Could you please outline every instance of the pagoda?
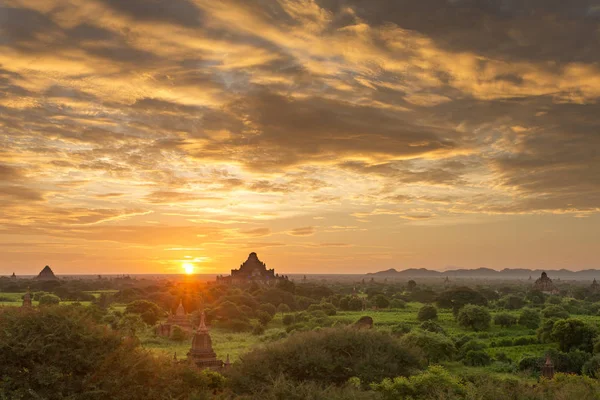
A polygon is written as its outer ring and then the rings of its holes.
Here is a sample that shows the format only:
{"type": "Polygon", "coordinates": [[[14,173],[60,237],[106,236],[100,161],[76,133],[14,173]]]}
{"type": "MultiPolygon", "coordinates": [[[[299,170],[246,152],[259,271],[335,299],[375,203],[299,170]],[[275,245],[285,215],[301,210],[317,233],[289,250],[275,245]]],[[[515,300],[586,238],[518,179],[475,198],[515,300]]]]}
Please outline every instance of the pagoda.
{"type": "Polygon", "coordinates": [[[22,307],[25,308],[31,308],[32,306],[32,298],[29,289],[28,289],[26,293],[23,297],[22,307]]]}
{"type": "Polygon", "coordinates": [[[216,277],[218,282],[237,284],[249,283],[253,282],[270,284],[282,279],[288,280],[288,276],[281,276],[275,273],[275,269],[268,269],[265,263],[260,260],[255,252],[249,254],[247,261],[241,264],[239,269],[231,269],[231,275],[223,277],[221,276],[216,277]]]}
{"type": "Polygon", "coordinates": [[[35,279],[40,280],[47,281],[58,280],[58,279],[54,274],[52,270],[49,266],[45,266],[35,279]]]}
{"type": "Polygon", "coordinates": [[[179,305],[177,308],[175,314],[170,314],[165,324],[159,324],[156,328],[156,333],[162,336],[169,336],[172,334],[172,330],[174,326],[178,326],[182,329],[187,332],[192,332],[193,328],[189,318],[189,316],[186,312],[182,302],[181,299],[179,305]]]}
{"type": "Polygon", "coordinates": [[[600,290],[600,283],[599,285],[595,278],[590,287],[590,289],[594,292],[596,292],[600,290]]]}
{"type": "Polygon", "coordinates": [[[16,281],[17,279],[17,277],[15,273],[13,272],[10,278],[12,282],[13,281],[16,281]]]}
{"type": "Polygon", "coordinates": [[[533,285],[533,290],[540,291],[545,294],[558,294],[559,292],[554,285],[551,279],[548,277],[546,272],[542,272],[541,277],[536,280],[533,285]]]}
{"type": "Polygon", "coordinates": [[[212,341],[207,327],[205,321],[205,313],[202,311],[199,325],[193,337],[192,346],[187,355],[189,361],[194,364],[200,369],[204,369],[208,368],[213,369],[220,369],[224,367],[224,364],[222,360],[218,360],[215,352],[212,347],[212,341]]]}

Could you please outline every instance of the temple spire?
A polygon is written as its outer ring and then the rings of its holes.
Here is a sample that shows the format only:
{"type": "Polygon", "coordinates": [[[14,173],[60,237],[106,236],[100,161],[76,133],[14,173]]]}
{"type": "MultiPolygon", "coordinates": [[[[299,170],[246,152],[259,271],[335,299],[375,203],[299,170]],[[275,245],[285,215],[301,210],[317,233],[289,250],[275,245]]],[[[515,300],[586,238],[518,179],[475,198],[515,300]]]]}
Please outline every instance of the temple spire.
{"type": "Polygon", "coordinates": [[[208,332],[208,329],[205,322],[205,313],[203,310],[201,313],[201,317],[199,325],[197,330],[200,332],[208,332]]]}

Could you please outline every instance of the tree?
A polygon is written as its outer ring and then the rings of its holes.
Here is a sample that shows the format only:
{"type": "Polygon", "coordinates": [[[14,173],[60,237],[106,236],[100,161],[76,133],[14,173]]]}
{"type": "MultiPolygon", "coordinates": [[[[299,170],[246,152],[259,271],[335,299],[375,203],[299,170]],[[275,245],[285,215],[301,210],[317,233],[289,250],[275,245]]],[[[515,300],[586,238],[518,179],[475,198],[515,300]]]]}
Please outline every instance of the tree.
{"type": "Polygon", "coordinates": [[[569,317],[569,313],[562,307],[557,305],[552,305],[547,307],[542,310],[542,314],[544,318],[561,318],[565,319],[569,317]]]}
{"type": "Polygon", "coordinates": [[[39,300],[39,305],[43,306],[44,305],[56,305],[60,303],[60,299],[58,296],[51,294],[46,294],[42,296],[41,296],[39,300]]]}
{"type": "Polygon", "coordinates": [[[541,320],[539,312],[535,310],[526,308],[521,313],[518,321],[519,325],[525,326],[530,329],[537,329],[539,326],[541,320]]]}
{"type": "Polygon", "coordinates": [[[183,330],[180,326],[174,325],[171,329],[171,334],[170,338],[175,341],[180,342],[181,342],[185,341],[188,337],[188,336],[185,330],[183,330]]]}
{"type": "Polygon", "coordinates": [[[118,324],[118,329],[132,336],[135,336],[137,332],[141,331],[145,326],[145,324],[140,315],[136,314],[125,314],[120,320],[118,324]]]}
{"type": "Polygon", "coordinates": [[[451,308],[456,316],[459,310],[466,305],[470,304],[483,306],[487,306],[487,299],[480,293],[468,287],[456,287],[442,292],[438,297],[436,301],[439,308],[451,308]]]}
{"type": "Polygon", "coordinates": [[[387,297],[386,297],[382,294],[377,294],[373,299],[373,301],[377,308],[388,308],[390,304],[390,302],[387,297]]]}
{"type": "Polygon", "coordinates": [[[347,328],[343,329],[328,328],[317,331],[299,332],[285,339],[270,343],[255,348],[234,364],[229,373],[231,385],[238,394],[264,391],[272,385],[271,377],[281,376],[296,382],[311,382],[327,385],[342,385],[355,376],[365,383],[378,382],[387,377],[407,376],[415,372],[421,365],[421,361],[415,350],[401,343],[387,333],[369,330],[347,328]]]}
{"type": "Polygon", "coordinates": [[[492,360],[488,353],[484,351],[476,351],[470,350],[472,351],[467,352],[463,360],[463,364],[471,366],[485,366],[491,364],[492,360]]]}
{"type": "Polygon", "coordinates": [[[463,307],[460,311],[457,318],[458,323],[462,326],[467,328],[471,328],[476,331],[485,330],[489,329],[491,318],[489,311],[484,307],[470,304],[463,307]]]}
{"type": "Polygon", "coordinates": [[[394,309],[402,309],[406,308],[406,303],[404,300],[400,299],[392,299],[390,303],[390,307],[394,309]]]}
{"type": "Polygon", "coordinates": [[[273,318],[272,315],[265,311],[259,310],[256,314],[259,321],[261,325],[266,326],[272,319],[273,318]]]}
{"type": "Polygon", "coordinates": [[[351,297],[348,303],[348,309],[351,311],[358,311],[362,310],[363,306],[363,302],[360,298],[356,297],[351,297]]]}
{"type": "Polygon", "coordinates": [[[597,334],[597,330],[592,326],[587,324],[580,319],[574,318],[557,320],[553,326],[551,333],[551,339],[558,341],[560,350],[565,352],[574,349],[579,349],[591,353],[593,349],[594,340],[597,334]]]}
{"type": "Polygon", "coordinates": [[[407,289],[412,292],[413,291],[414,291],[417,286],[417,283],[413,280],[409,280],[407,284],[407,289]]]}
{"type": "Polygon", "coordinates": [[[431,320],[427,320],[420,325],[420,329],[427,331],[441,334],[445,335],[446,333],[442,326],[431,320]]]}
{"type": "Polygon", "coordinates": [[[400,340],[405,345],[410,348],[420,348],[423,352],[426,358],[429,363],[438,363],[442,361],[450,360],[456,351],[456,348],[453,341],[445,335],[427,331],[413,331],[402,336],[400,340]]]}
{"type": "Polygon", "coordinates": [[[437,308],[431,305],[426,305],[422,307],[421,307],[418,313],[417,318],[419,321],[425,321],[435,319],[437,319],[437,308]]]}
{"type": "Polygon", "coordinates": [[[259,308],[259,310],[267,312],[272,317],[274,317],[277,312],[277,308],[272,304],[268,303],[264,304],[261,304],[259,308]]]}
{"type": "Polygon", "coordinates": [[[517,317],[507,313],[499,313],[501,314],[496,314],[494,317],[494,323],[495,325],[499,325],[504,328],[506,328],[515,325],[517,322],[517,317]]]}
{"type": "Polygon", "coordinates": [[[511,294],[504,297],[500,300],[500,304],[502,304],[504,308],[505,308],[509,310],[514,310],[522,308],[524,306],[525,302],[523,298],[519,296],[512,294],[511,294]]]}
{"type": "Polygon", "coordinates": [[[600,377],[600,354],[596,354],[583,365],[582,372],[585,375],[596,379],[600,377]]]}
{"type": "Polygon", "coordinates": [[[291,311],[290,307],[286,304],[282,303],[277,307],[277,311],[282,314],[282,318],[283,316],[283,314],[291,312],[291,311]]]}

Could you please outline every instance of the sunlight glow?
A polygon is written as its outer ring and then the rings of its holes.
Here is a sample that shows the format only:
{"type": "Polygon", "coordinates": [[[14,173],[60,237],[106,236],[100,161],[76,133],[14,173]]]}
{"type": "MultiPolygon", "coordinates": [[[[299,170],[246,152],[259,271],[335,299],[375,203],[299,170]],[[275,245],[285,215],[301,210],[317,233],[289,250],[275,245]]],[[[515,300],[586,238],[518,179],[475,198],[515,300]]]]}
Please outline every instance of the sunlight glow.
{"type": "Polygon", "coordinates": [[[193,264],[189,263],[183,263],[182,266],[185,272],[185,274],[193,274],[195,270],[195,266],[193,264]]]}

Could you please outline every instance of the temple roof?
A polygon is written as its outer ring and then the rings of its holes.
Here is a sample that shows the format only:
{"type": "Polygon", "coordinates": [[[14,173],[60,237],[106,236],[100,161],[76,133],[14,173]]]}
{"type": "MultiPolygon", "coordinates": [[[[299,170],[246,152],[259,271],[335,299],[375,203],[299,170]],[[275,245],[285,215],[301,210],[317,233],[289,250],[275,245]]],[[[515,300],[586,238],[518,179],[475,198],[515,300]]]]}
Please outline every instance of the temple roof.
{"type": "Polygon", "coordinates": [[[181,299],[175,315],[178,316],[185,316],[186,314],[185,308],[184,307],[182,303],[182,301],[181,299]]]}
{"type": "Polygon", "coordinates": [[[257,269],[261,271],[266,271],[266,264],[262,262],[258,259],[257,255],[255,252],[251,252],[253,253],[250,253],[248,258],[240,267],[240,271],[245,272],[250,272],[257,269]]]}
{"type": "Polygon", "coordinates": [[[42,270],[38,275],[36,279],[41,280],[56,280],[58,279],[54,274],[52,270],[49,266],[45,266],[42,270]]]}

